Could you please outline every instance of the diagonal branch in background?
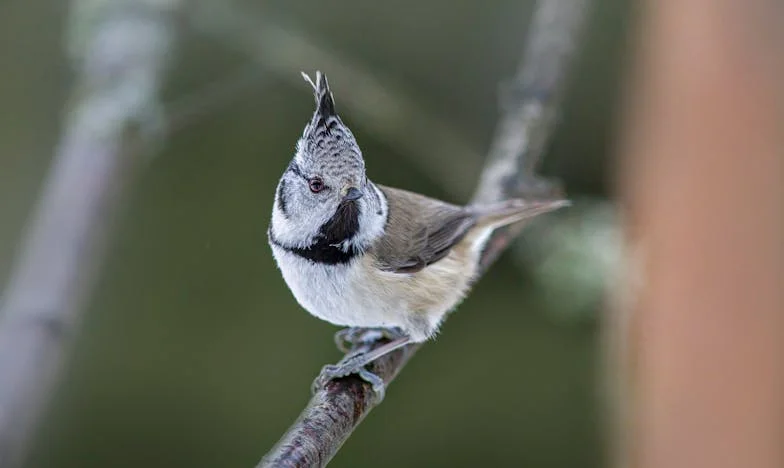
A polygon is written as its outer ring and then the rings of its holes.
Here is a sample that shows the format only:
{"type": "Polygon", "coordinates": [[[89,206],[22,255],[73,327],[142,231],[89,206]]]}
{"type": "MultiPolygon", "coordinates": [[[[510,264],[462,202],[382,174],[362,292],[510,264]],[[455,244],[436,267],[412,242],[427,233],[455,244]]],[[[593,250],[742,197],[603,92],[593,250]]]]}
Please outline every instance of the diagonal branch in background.
{"type": "Polygon", "coordinates": [[[219,109],[227,107],[237,101],[245,94],[251,91],[257,92],[265,87],[269,81],[260,64],[252,63],[210,82],[198,89],[167,104],[165,127],[165,136],[170,136],[193,125],[204,117],[215,113],[219,109]]]}
{"type": "Polygon", "coordinates": [[[39,419],[46,407],[60,371],[67,358],[72,340],[94,283],[113,216],[123,188],[142,159],[140,151],[156,134],[149,125],[159,121],[158,89],[173,41],[172,22],[179,0],[75,0],[72,6],[68,35],[69,52],[75,66],[75,85],[65,120],[63,134],[0,304],[0,467],[19,467],[23,462],[39,419]]]}
{"type": "MultiPolygon", "coordinates": [[[[588,8],[588,0],[540,0],[534,14],[521,64],[503,99],[503,112],[487,162],[474,197],[475,201],[492,201],[516,196],[553,197],[554,186],[536,177],[534,171],[553,128],[565,78],[588,8]]],[[[374,394],[369,384],[354,376],[332,381],[315,393],[298,419],[276,445],[261,461],[258,467],[305,467],[326,465],[358,425],[375,405],[374,394]]],[[[413,344],[385,356],[370,364],[370,370],[389,384],[421,345],[413,344]]],[[[482,255],[483,272],[518,234],[522,226],[518,224],[496,231],[482,255]]],[[[356,349],[366,351],[379,345],[375,344],[356,349]]]]}
{"type": "Polygon", "coordinates": [[[326,47],[323,41],[311,37],[304,31],[292,25],[281,26],[277,21],[230,4],[201,0],[188,10],[190,23],[195,30],[212,36],[255,61],[271,74],[300,88],[302,84],[300,73],[306,63],[312,69],[321,69],[329,76],[333,92],[340,97],[340,103],[356,124],[392,147],[400,149],[402,154],[410,156],[410,162],[416,165],[444,189],[459,198],[469,196],[468,189],[474,183],[481,156],[478,151],[474,151],[463,135],[453,129],[443,120],[421,105],[408,93],[385,77],[373,73],[354,60],[326,47]],[[468,164],[458,167],[453,164],[454,160],[466,161],[477,165],[468,164]],[[443,167],[450,167],[450,171],[444,171],[443,167]]]}

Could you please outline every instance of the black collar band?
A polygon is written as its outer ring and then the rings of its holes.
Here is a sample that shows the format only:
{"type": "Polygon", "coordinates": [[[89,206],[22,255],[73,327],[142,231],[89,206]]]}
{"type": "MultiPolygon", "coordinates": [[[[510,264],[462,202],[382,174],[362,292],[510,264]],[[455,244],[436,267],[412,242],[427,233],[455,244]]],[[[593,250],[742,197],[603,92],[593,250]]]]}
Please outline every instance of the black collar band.
{"type": "Polygon", "coordinates": [[[287,246],[276,239],[270,230],[268,234],[269,239],[272,244],[296,255],[316,263],[330,265],[347,264],[361,253],[355,248],[351,246],[346,252],[341,248],[329,243],[328,240],[322,238],[305,248],[287,246]]]}

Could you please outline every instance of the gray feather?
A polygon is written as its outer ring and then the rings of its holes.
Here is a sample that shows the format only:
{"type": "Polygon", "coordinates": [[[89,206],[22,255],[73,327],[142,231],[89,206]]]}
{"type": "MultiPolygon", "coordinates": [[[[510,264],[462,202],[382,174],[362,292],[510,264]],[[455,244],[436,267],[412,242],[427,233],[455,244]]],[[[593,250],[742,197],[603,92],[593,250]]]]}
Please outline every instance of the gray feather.
{"type": "Polygon", "coordinates": [[[458,243],[476,222],[477,216],[465,208],[436,200],[404,190],[378,185],[386,197],[388,204],[388,218],[384,235],[372,249],[380,269],[399,273],[413,273],[445,257],[453,246],[458,243]]]}
{"type": "Polygon", "coordinates": [[[399,273],[414,273],[441,260],[474,228],[498,227],[515,222],[530,216],[531,204],[520,200],[511,200],[488,205],[462,207],[400,189],[377,185],[386,196],[388,204],[388,218],[384,235],[372,248],[379,269],[399,273]]]}

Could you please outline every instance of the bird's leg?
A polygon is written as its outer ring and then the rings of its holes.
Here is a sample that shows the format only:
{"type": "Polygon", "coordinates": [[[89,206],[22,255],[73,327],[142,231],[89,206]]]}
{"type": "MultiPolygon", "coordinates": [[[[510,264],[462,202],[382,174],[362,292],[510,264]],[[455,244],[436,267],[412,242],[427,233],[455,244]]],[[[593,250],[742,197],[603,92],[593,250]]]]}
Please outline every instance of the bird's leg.
{"type": "Polygon", "coordinates": [[[350,353],[357,347],[361,345],[371,345],[376,342],[385,339],[391,341],[406,336],[404,332],[398,328],[389,328],[379,327],[373,328],[352,327],[339,330],[334,337],[337,348],[345,353],[350,353]]]}
{"type": "Polygon", "coordinates": [[[380,377],[366,369],[364,367],[377,359],[408,344],[411,339],[407,336],[401,336],[372,350],[348,355],[335,365],[327,365],[323,367],[320,374],[313,383],[313,389],[314,393],[321,389],[330,381],[337,378],[345,377],[352,374],[356,374],[371,385],[375,394],[377,403],[384,399],[385,387],[383,380],[380,377]]]}

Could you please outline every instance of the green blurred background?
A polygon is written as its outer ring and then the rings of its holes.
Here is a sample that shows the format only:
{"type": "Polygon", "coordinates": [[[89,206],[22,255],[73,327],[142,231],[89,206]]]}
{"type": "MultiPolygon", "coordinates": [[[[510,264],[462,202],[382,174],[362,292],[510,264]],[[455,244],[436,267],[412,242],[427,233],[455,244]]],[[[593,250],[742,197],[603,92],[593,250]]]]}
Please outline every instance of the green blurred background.
{"type": "MultiPolygon", "coordinates": [[[[206,32],[187,20],[178,23],[177,44],[162,95],[173,124],[129,192],[70,362],[37,439],[29,467],[253,466],[293,421],[308,399],[310,383],[322,365],[340,358],[331,338],[336,328],[311,317],[298,307],[273,264],[265,234],[276,183],[313,108],[308,85],[265,62],[265,55],[237,47],[236,30],[206,32]]],[[[519,246],[501,259],[446,324],[437,340],[424,347],[390,388],[385,403],[373,411],[338,454],[330,466],[431,467],[494,466],[586,467],[603,465],[601,362],[597,319],[600,301],[582,301],[577,319],[566,320],[535,279],[536,271],[519,246]]],[[[290,64],[301,70],[321,69],[330,75],[339,109],[362,145],[371,179],[458,202],[466,201],[498,117],[498,83],[515,72],[533,5],[532,1],[402,0],[395,2],[286,0],[215,2],[220,8],[235,9],[250,24],[273,25],[330,51],[320,62],[290,64]],[[335,78],[352,71],[338,70],[335,55],[395,88],[427,115],[447,126],[462,141],[431,141],[425,153],[458,145],[465,150],[441,171],[458,176],[445,178],[410,148],[422,147],[403,132],[393,137],[375,132],[355,106],[341,104],[353,89],[335,78]]],[[[0,21],[0,285],[7,281],[25,224],[57,144],[73,75],[64,53],[69,3],[62,0],[1,0],[0,21]]],[[[612,152],[613,121],[626,41],[629,5],[622,0],[595,1],[544,173],[563,180],[571,197],[597,199],[607,196],[606,160],[612,152]]],[[[547,232],[530,230],[520,244],[533,246],[547,232]]],[[[564,271],[585,266],[561,262],[564,271]]],[[[562,294],[570,295],[569,283],[559,285],[562,294]]]]}

